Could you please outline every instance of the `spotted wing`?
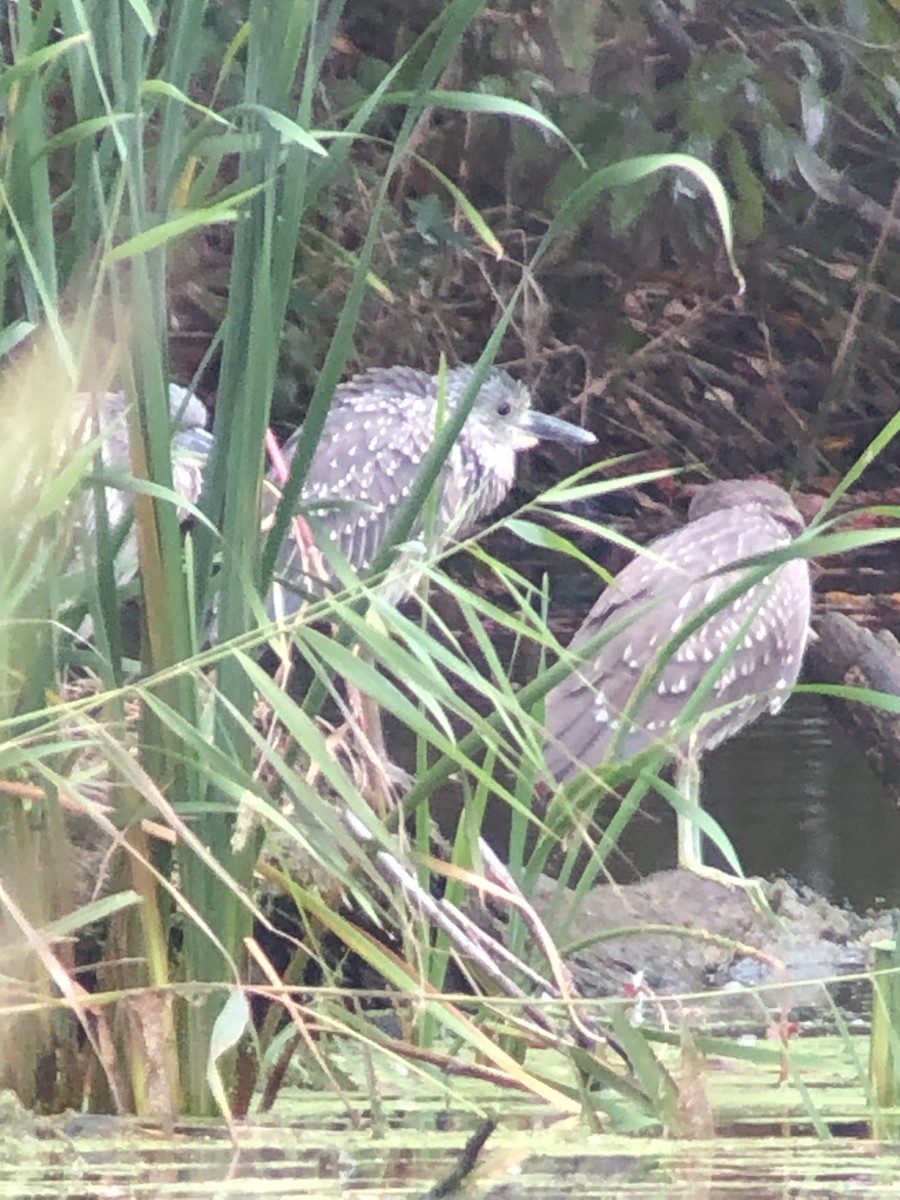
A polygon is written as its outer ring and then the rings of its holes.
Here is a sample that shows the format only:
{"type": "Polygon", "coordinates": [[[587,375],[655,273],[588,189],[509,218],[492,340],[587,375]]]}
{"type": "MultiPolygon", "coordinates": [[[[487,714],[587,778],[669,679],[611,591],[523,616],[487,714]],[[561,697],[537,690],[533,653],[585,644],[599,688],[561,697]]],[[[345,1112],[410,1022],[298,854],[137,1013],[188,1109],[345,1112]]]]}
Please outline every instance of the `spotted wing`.
{"type": "Polygon", "coordinates": [[[686,750],[689,740],[695,753],[715,746],[766,709],[780,707],[798,676],[807,634],[810,603],[809,571],[805,562],[795,560],[780,567],[710,617],[665,659],[665,646],[691,620],[742,578],[742,570],[709,574],[736,561],[784,545],[789,539],[782,524],[766,516],[735,508],[705,517],[658,541],[620,573],[599,600],[572,643],[577,652],[605,631],[611,636],[578,672],[547,696],[548,768],[560,782],[612,758],[626,761],[655,743],[666,742],[673,753],[686,750]],[[689,726],[680,720],[684,706],[710,675],[712,685],[689,726]]]}
{"type": "MultiPolygon", "coordinates": [[[[331,545],[358,571],[364,571],[374,562],[400,506],[407,498],[433,440],[434,404],[431,378],[418,370],[393,368],[383,371],[374,371],[350,381],[337,394],[301,492],[299,513],[308,522],[316,546],[312,552],[295,529],[288,535],[276,561],[275,578],[282,590],[277,611],[294,612],[307,594],[322,591],[322,565],[327,579],[331,574],[328,565],[331,545]]],[[[266,514],[271,518],[281,493],[270,472],[267,489],[266,514]]],[[[284,444],[285,459],[291,462],[299,441],[299,431],[284,444]]]]}
{"type": "MultiPolygon", "coordinates": [[[[213,444],[213,435],[205,430],[206,409],[199,398],[184,388],[171,384],[169,388],[169,402],[174,425],[172,444],[173,487],[176,493],[191,503],[196,503],[202,487],[203,475],[213,444]]],[[[112,471],[126,473],[132,469],[127,419],[127,404],[124,392],[110,392],[95,396],[83,395],[77,414],[77,434],[86,445],[96,434],[102,435],[101,456],[104,466],[112,471]]],[[[114,529],[131,513],[133,495],[126,489],[110,487],[105,490],[109,524],[114,529]]],[[[89,493],[86,519],[89,530],[94,528],[93,496],[89,493]]]]}

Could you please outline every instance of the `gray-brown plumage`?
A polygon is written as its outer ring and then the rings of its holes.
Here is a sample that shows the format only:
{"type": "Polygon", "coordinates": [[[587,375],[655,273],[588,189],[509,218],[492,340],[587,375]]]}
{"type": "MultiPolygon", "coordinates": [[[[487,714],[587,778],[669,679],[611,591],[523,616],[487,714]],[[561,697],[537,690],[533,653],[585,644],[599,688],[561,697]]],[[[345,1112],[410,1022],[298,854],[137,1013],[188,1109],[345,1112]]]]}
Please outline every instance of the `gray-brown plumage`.
{"type": "MultiPolygon", "coordinates": [[[[104,490],[108,525],[113,534],[132,521],[134,495],[127,482],[131,467],[128,427],[128,401],[123,392],[83,394],[78,397],[73,417],[75,441],[86,447],[97,440],[103,469],[123,475],[122,487],[107,485],[104,490]]],[[[173,426],[171,447],[173,491],[188,504],[196,504],[202,487],[203,474],[212,446],[212,435],[205,430],[206,410],[202,401],[185,389],[171,383],[169,390],[169,403],[173,426]]],[[[80,506],[76,509],[75,566],[79,564],[86,534],[89,547],[94,536],[96,520],[94,488],[86,485],[80,506]]],[[[137,541],[134,530],[129,529],[116,556],[116,578],[122,584],[134,576],[138,567],[137,541]]],[[[185,516],[185,510],[179,509],[179,520],[185,516]]]]}
{"type": "MultiPolygon", "coordinates": [[[[203,474],[212,446],[212,436],[205,428],[207,413],[202,401],[186,389],[174,384],[169,385],[169,403],[173,426],[171,447],[173,487],[176,494],[190,504],[195,504],[202,488],[203,474]]],[[[128,430],[128,401],[123,391],[97,394],[83,394],[78,397],[75,412],[77,440],[86,445],[96,438],[100,443],[100,456],[104,468],[127,475],[132,470],[128,430]]],[[[105,490],[108,522],[113,530],[130,515],[134,496],[130,489],[109,486],[105,490]]],[[[94,525],[93,494],[89,492],[85,522],[92,533],[94,525]]]]}
{"type": "MultiPolygon", "coordinates": [[[[547,696],[547,766],[556,780],[563,783],[610,760],[627,761],[656,743],[689,764],[767,711],[778,713],[798,677],[808,636],[811,599],[810,571],[805,559],[791,559],[711,615],[665,658],[665,646],[690,622],[740,580],[746,569],[721,570],[742,559],[786,546],[805,526],[788,493],[770,483],[727,481],[700,488],[693,498],[687,526],[652,543],[610,583],[576,634],[569,649],[577,653],[606,630],[610,638],[569,678],[547,696]],[[712,685],[689,724],[681,719],[684,708],[707,678],[712,685]]],[[[686,848],[686,830],[680,829],[680,859],[699,857],[699,835],[693,833],[686,848]]]]}
{"type": "MultiPolygon", "coordinates": [[[[296,533],[287,538],[279,553],[269,607],[274,615],[289,614],[332,582],[328,559],[333,545],[357,572],[365,572],[376,557],[396,515],[411,490],[440,428],[439,377],[400,366],[367,371],[339,387],[300,495],[300,513],[308,521],[316,545],[312,553],[296,533]]],[[[500,504],[514,482],[516,455],[544,438],[578,446],[594,443],[594,436],[579,427],[532,410],[528,389],[501,370],[493,369],[481,387],[467,421],[442,470],[437,484],[438,498],[430,530],[423,515],[409,535],[423,544],[400,556],[391,568],[389,590],[395,600],[415,589],[419,563],[467,534],[478,519],[500,504]]],[[[467,366],[447,371],[445,405],[449,413],[460,403],[475,370],[467,366]]],[[[280,487],[270,471],[266,504],[270,516],[280,496],[280,487]]],[[[285,457],[289,463],[296,450],[299,432],[285,443],[285,457]]]]}

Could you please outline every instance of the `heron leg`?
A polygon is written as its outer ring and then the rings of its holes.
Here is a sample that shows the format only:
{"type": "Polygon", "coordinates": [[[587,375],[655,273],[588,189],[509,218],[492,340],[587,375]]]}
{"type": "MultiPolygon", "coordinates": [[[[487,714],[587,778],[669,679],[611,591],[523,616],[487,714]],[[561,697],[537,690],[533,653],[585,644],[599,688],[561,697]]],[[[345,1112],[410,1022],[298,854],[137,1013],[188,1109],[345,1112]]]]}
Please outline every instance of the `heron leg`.
{"type": "Polygon", "coordinates": [[[745,891],[757,910],[775,925],[780,925],[779,919],[774,913],[765,895],[761,879],[737,875],[704,864],[702,853],[702,832],[693,817],[700,811],[700,778],[699,756],[687,755],[678,765],[675,776],[675,785],[684,803],[686,811],[677,813],[678,843],[678,866],[682,869],[689,870],[700,878],[709,879],[726,887],[745,891]]]}
{"type": "Polygon", "coordinates": [[[758,886],[758,881],[747,880],[740,876],[703,864],[702,832],[696,820],[700,810],[701,773],[698,756],[689,754],[679,762],[675,776],[675,786],[684,803],[684,811],[677,813],[678,867],[692,872],[701,877],[710,879],[731,887],[751,888],[758,886]]]}
{"type": "Polygon", "coordinates": [[[679,868],[691,870],[699,874],[704,874],[702,847],[702,833],[694,817],[700,807],[700,774],[699,759],[689,753],[677,766],[675,777],[675,786],[685,805],[686,811],[677,813],[678,863],[679,868]]]}
{"type": "Polygon", "coordinates": [[[351,713],[351,726],[356,741],[363,753],[363,760],[365,768],[367,796],[372,807],[379,816],[384,817],[396,808],[398,788],[409,786],[409,776],[391,762],[385,743],[380,708],[376,700],[349,683],[347,687],[351,713]]]}

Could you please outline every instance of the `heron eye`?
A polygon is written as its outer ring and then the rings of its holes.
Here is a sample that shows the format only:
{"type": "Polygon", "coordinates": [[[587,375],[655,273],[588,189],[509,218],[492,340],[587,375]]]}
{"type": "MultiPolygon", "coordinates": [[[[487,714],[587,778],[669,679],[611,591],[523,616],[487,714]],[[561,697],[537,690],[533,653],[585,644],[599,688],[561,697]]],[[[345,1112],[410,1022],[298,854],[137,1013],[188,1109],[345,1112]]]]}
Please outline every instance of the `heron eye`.
{"type": "Polygon", "coordinates": [[[504,417],[509,415],[512,410],[510,403],[504,402],[497,405],[497,414],[504,417]]]}

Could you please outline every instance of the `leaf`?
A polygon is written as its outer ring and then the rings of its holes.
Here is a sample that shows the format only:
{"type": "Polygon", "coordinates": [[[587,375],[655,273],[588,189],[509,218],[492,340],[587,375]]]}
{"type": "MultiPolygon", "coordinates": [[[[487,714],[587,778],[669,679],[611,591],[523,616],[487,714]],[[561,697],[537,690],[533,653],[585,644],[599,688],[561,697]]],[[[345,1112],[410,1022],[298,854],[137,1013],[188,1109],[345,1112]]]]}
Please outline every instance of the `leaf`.
{"type": "Polygon", "coordinates": [[[690,155],[674,153],[648,155],[625,160],[596,170],[578,187],[571,192],[561,206],[532,261],[532,270],[536,269],[541,253],[557,239],[576,227],[593,207],[599,195],[610,188],[640,181],[659,171],[672,170],[685,171],[694,177],[706,191],[712,202],[719,225],[730,267],[742,294],[745,287],[745,281],[734,257],[734,238],[729,199],[719,178],[713,169],[700,159],[690,155]]]}
{"type": "Polygon", "coordinates": [[[424,93],[412,92],[401,92],[389,93],[383,97],[383,104],[407,104],[413,102],[457,111],[489,115],[514,117],[536,125],[565,143],[583,166],[585,160],[559,127],[535,107],[510,97],[472,92],[443,91],[435,89],[424,93]]]}
{"type": "Polygon", "coordinates": [[[89,119],[73,125],[45,142],[35,158],[44,157],[65,146],[77,144],[96,135],[110,128],[135,120],[134,114],[121,113],[89,119]]]}
{"type": "Polygon", "coordinates": [[[218,204],[203,209],[187,212],[144,231],[112,248],[106,255],[104,261],[106,265],[137,257],[198,229],[210,225],[231,222],[237,219],[236,208],[268,185],[261,184],[244,191],[218,204]]]}
{"type": "Polygon", "coordinates": [[[229,1125],[231,1121],[230,1107],[223,1082],[218,1067],[219,1060],[238,1043],[251,1022],[251,1011],[249,1002],[243,988],[235,987],[231,991],[222,1010],[215,1021],[211,1032],[206,1074],[206,1079],[212,1095],[229,1125]]]}
{"type": "Polygon", "coordinates": [[[313,134],[304,129],[296,122],[282,114],[264,105],[256,104],[241,104],[238,111],[255,113],[262,117],[279,136],[283,142],[293,143],[323,157],[327,156],[327,151],[316,138],[313,134]]]}
{"type": "Polygon", "coordinates": [[[148,36],[152,38],[156,36],[157,32],[156,24],[151,13],[144,0],[126,0],[142,24],[148,36]]]}
{"type": "Polygon", "coordinates": [[[229,129],[234,128],[233,124],[210,108],[193,100],[177,87],[167,81],[158,79],[144,81],[140,89],[142,94],[152,96],[158,95],[184,105],[199,113],[208,119],[229,129]]]}
{"type": "Polygon", "coordinates": [[[43,67],[63,56],[76,46],[90,41],[89,34],[83,33],[53,43],[19,60],[13,67],[5,67],[0,74],[0,96],[9,92],[20,81],[36,73],[43,67]]]}

